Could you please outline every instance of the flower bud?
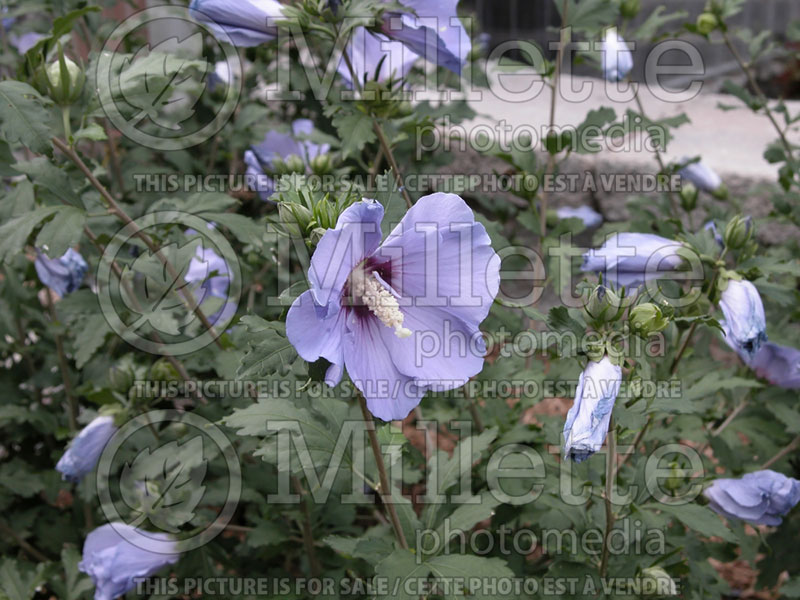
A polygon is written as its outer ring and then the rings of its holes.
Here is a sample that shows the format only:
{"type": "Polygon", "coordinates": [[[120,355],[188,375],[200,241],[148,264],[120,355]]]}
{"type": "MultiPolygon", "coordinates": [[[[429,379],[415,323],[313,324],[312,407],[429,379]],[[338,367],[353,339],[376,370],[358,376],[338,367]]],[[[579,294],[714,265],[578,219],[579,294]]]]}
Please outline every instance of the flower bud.
{"type": "Polygon", "coordinates": [[[308,230],[314,220],[314,216],[311,210],[300,203],[283,201],[278,203],[278,210],[281,222],[288,233],[295,236],[303,236],[308,230]]]}
{"type": "Polygon", "coordinates": [[[744,217],[738,215],[730,220],[726,226],[723,238],[726,246],[732,249],[738,249],[744,246],[750,240],[752,233],[752,221],[751,217],[744,217]]]}
{"type": "Polygon", "coordinates": [[[604,286],[600,285],[593,291],[584,307],[584,312],[592,322],[599,325],[603,323],[616,321],[621,315],[623,310],[623,304],[619,296],[608,288],[604,286]]]}
{"type": "Polygon", "coordinates": [[[661,331],[669,324],[669,319],[664,316],[660,308],[652,303],[643,303],[633,308],[630,314],[629,321],[633,330],[642,337],[646,337],[653,333],[661,331]]]}
{"type": "Polygon", "coordinates": [[[708,35],[717,28],[718,24],[717,18],[712,13],[704,12],[697,17],[696,26],[699,33],[703,35],[708,35]]]}
{"type": "Polygon", "coordinates": [[[60,52],[58,59],[46,67],[44,71],[44,84],[39,86],[45,88],[46,93],[59,105],[68,105],[75,102],[81,94],[85,80],[85,75],[80,66],[60,52]]]}
{"type": "Polygon", "coordinates": [[[641,8],[641,0],[623,0],[621,5],[620,10],[622,16],[627,19],[631,19],[637,16],[641,8]]]}
{"type": "Polygon", "coordinates": [[[116,392],[127,393],[133,384],[135,379],[135,375],[133,369],[128,365],[118,364],[113,366],[109,369],[108,376],[111,388],[116,392]]]}
{"type": "Polygon", "coordinates": [[[318,175],[323,175],[328,173],[332,170],[333,162],[330,154],[321,154],[311,159],[310,164],[312,172],[318,175]]]}
{"type": "Polygon", "coordinates": [[[642,577],[641,588],[643,596],[650,596],[661,597],[678,595],[677,585],[673,579],[661,566],[653,566],[642,570],[642,577]]]}
{"type": "Polygon", "coordinates": [[[180,375],[172,364],[165,359],[159,359],[150,367],[150,378],[155,381],[175,381],[180,380],[180,375]]]}
{"type": "Polygon", "coordinates": [[[305,173],[306,171],[305,163],[301,157],[295,154],[292,154],[285,158],[285,162],[286,174],[299,173],[305,173]]]}
{"type": "Polygon", "coordinates": [[[682,187],[680,193],[680,199],[682,208],[687,212],[689,212],[695,209],[697,204],[698,192],[696,186],[691,183],[685,183],[682,187]]]}

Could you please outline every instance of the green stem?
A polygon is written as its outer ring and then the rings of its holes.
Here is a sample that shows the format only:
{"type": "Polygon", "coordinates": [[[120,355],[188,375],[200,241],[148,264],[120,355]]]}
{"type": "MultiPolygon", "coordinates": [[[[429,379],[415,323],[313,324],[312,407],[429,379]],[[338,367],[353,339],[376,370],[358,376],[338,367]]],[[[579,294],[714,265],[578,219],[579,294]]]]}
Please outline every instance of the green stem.
{"type": "Polygon", "coordinates": [[[363,418],[365,422],[372,450],[376,463],[379,475],[380,489],[377,491],[380,493],[383,504],[387,511],[396,537],[402,548],[408,549],[409,547],[392,499],[392,489],[389,483],[382,452],[380,446],[375,429],[375,424],[373,419],[367,408],[366,401],[362,394],[357,394],[363,418]]]}
{"type": "Polygon", "coordinates": [[[292,483],[296,492],[301,498],[303,517],[301,525],[302,537],[312,577],[317,577],[323,572],[316,553],[313,532],[311,525],[311,517],[308,496],[302,486],[300,480],[296,477],[292,477],[292,483]]]}
{"type": "Polygon", "coordinates": [[[605,506],[606,524],[603,547],[600,566],[600,576],[605,577],[607,570],[609,554],[610,535],[615,521],[615,517],[611,500],[611,497],[615,482],[617,470],[616,465],[616,437],[615,424],[612,416],[609,427],[607,438],[606,483],[605,481],[605,506]]]}
{"type": "Polygon", "coordinates": [[[76,165],[90,183],[98,192],[112,214],[131,229],[132,234],[140,239],[147,246],[151,253],[156,255],[176,284],[176,289],[180,290],[178,297],[187,309],[195,314],[212,337],[219,348],[224,348],[213,326],[204,313],[183,278],[163,253],[161,249],[136,223],[117,202],[105,186],[99,181],[73,148],[60,139],[54,137],[51,141],[62,153],[76,165]]]}
{"type": "Polygon", "coordinates": [[[72,137],[70,121],[70,110],[69,106],[62,106],[61,109],[62,118],[62,122],[64,130],[65,138],[70,145],[72,144],[72,137]]]}
{"type": "Polygon", "coordinates": [[[763,469],[767,469],[779,460],[794,450],[800,447],[800,434],[791,441],[791,442],[775,455],[763,464],[760,468],[763,469]]]}
{"type": "MultiPolygon", "coordinates": [[[[563,0],[561,15],[560,42],[558,47],[553,80],[549,112],[549,123],[548,134],[553,131],[555,124],[555,119],[557,99],[560,90],[559,85],[564,52],[564,48],[567,42],[566,30],[569,4],[567,0],[563,0]]],[[[542,188],[541,203],[539,212],[540,230],[540,235],[539,246],[541,251],[547,231],[547,224],[548,194],[546,188],[542,188]]],[[[547,179],[554,172],[555,166],[555,155],[548,150],[548,158],[545,175],[547,179]]]]}
{"type": "MultiPolygon", "coordinates": [[[[408,208],[412,207],[413,203],[405,187],[403,178],[390,145],[378,120],[374,115],[370,114],[373,124],[373,129],[379,141],[381,149],[394,173],[396,182],[406,203],[408,208]]],[[[360,94],[362,90],[361,82],[359,81],[351,60],[346,50],[342,54],[353,84],[360,94]]]]}
{"type": "MultiPolygon", "coordinates": [[[[657,145],[654,145],[655,155],[661,174],[666,174],[666,165],[659,149],[657,145]]],[[[679,205],[674,192],[670,189],[667,195],[669,199],[671,208],[676,218],[679,214],[678,209],[679,205]]],[[[634,97],[640,114],[644,120],[648,120],[645,114],[644,107],[639,94],[639,90],[637,87],[634,97]]]]}

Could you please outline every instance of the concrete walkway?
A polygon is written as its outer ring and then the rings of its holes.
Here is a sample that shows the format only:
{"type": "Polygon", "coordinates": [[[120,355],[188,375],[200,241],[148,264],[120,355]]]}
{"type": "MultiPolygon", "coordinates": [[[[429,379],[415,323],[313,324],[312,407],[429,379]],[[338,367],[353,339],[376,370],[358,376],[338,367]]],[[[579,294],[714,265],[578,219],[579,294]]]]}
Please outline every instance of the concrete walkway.
{"type": "MultiPolygon", "coordinates": [[[[724,177],[730,175],[743,179],[775,181],[778,169],[763,158],[764,149],[778,137],[767,117],[762,114],[757,115],[745,108],[729,111],[718,108],[719,103],[738,106],[742,103],[734,96],[701,92],[691,100],[677,103],[663,101],[652,94],[645,86],[641,86],[640,95],[647,117],[654,120],[675,116],[684,111],[691,121],[674,130],[674,138],[669,144],[665,155],[668,160],[700,155],[706,163],[724,177]]],[[[550,100],[550,89],[543,89],[534,99],[524,102],[516,102],[505,100],[490,92],[484,92],[481,100],[470,104],[479,116],[466,125],[467,130],[478,125],[493,127],[504,118],[512,128],[534,125],[537,132],[545,130],[549,120],[550,100]]],[[[564,80],[578,90],[583,84],[592,84],[592,94],[583,102],[571,102],[559,97],[556,112],[556,122],[558,126],[577,125],[583,122],[588,112],[605,106],[615,109],[620,120],[628,108],[638,112],[635,101],[617,102],[610,99],[603,80],[583,77],[574,77],[564,80]]],[[[620,170],[637,171],[656,171],[656,163],[652,152],[631,149],[623,152],[605,149],[595,155],[590,155],[582,158],[600,163],[619,163],[620,170]]],[[[787,104],[791,113],[800,113],[800,102],[791,100],[787,104]]],[[[520,80],[516,86],[507,83],[507,88],[521,90],[529,85],[520,80]]],[[[791,141],[800,144],[800,133],[796,130],[789,135],[791,141]]]]}

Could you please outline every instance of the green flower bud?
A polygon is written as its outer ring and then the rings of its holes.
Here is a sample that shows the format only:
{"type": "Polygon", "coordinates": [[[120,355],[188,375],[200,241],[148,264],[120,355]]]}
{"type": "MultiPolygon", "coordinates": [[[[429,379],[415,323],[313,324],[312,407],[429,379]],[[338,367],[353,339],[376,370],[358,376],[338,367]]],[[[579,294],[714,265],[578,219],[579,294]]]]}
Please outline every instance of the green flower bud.
{"type": "Polygon", "coordinates": [[[173,365],[165,359],[159,359],[150,367],[150,378],[155,381],[176,381],[181,379],[179,374],[173,365]]]}
{"type": "Polygon", "coordinates": [[[312,172],[318,175],[323,175],[331,172],[333,165],[333,161],[330,154],[322,154],[315,157],[311,160],[310,165],[312,172]]]}
{"type": "Polygon", "coordinates": [[[126,365],[119,364],[111,367],[108,372],[108,376],[111,388],[116,392],[127,393],[133,384],[135,379],[135,375],[133,369],[126,365]]]}
{"type": "Polygon", "coordinates": [[[752,219],[749,217],[744,217],[738,215],[728,222],[723,237],[726,247],[733,249],[738,249],[743,247],[750,239],[752,235],[752,219]]]}
{"type": "Polygon", "coordinates": [[[660,566],[654,566],[642,569],[642,585],[641,587],[643,596],[654,596],[658,597],[673,596],[678,594],[677,586],[673,578],[660,566]]]}
{"type": "Polygon", "coordinates": [[[297,155],[293,154],[285,159],[286,174],[299,173],[305,173],[306,169],[305,163],[301,157],[297,155]]]}
{"type": "Polygon", "coordinates": [[[643,337],[647,337],[653,333],[659,332],[666,328],[669,323],[669,319],[664,316],[660,308],[656,305],[652,303],[643,303],[633,308],[630,313],[629,320],[632,330],[643,337]]]}
{"type": "Polygon", "coordinates": [[[80,66],[60,52],[58,59],[46,67],[44,71],[44,78],[40,77],[40,88],[47,88],[42,90],[46,93],[59,105],[69,105],[75,102],[81,94],[85,80],[85,75],[80,66]]]}
{"type": "Polygon", "coordinates": [[[718,20],[714,14],[708,12],[704,12],[697,17],[696,25],[698,32],[704,35],[708,35],[718,27],[718,20]]]}
{"type": "Polygon", "coordinates": [[[601,285],[595,288],[584,307],[584,312],[590,321],[597,325],[615,321],[620,317],[624,309],[623,304],[619,296],[608,288],[601,285]]]}
{"type": "Polygon", "coordinates": [[[641,8],[641,0],[623,0],[620,9],[622,16],[627,19],[631,19],[637,16],[641,8]]]}
{"type": "Polygon", "coordinates": [[[281,221],[285,229],[289,234],[297,236],[303,236],[308,230],[314,220],[314,216],[311,210],[301,204],[294,202],[278,202],[278,210],[281,221]]]}
{"type": "Polygon", "coordinates": [[[683,184],[680,193],[681,206],[687,213],[695,209],[697,204],[698,192],[697,188],[691,183],[688,182],[683,184]]]}

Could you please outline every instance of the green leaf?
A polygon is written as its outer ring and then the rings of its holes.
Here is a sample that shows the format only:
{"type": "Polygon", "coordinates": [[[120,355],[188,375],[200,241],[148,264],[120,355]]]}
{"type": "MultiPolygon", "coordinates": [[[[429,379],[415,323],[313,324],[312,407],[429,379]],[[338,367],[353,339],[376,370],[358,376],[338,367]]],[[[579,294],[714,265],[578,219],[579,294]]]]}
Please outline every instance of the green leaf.
{"type": "Polygon", "coordinates": [[[203,218],[206,218],[226,227],[238,240],[245,244],[251,244],[261,248],[263,245],[263,238],[265,231],[265,227],[247,216],[234,213],[202,213],[203,218]]]}
{"type": "Polygon", "coordinates": [[[32,87],[28,84],[13,80],[0,81],[0,131],[9,143],[19,142],[35,153],[46,154],[51,153],[51,131],[53,127],[51,114],[45,107],[52,103],[43,97],[32,87]]]}
{"type": "Polygon", "coordinates": [[[445,529],[451,532],[458,531],[462,531],[468,534],[473,527],[478,523],[494,515],[495,509],[500,503],[490,492],[484,492],[481,496],[477,497],[478,502],[473,504],[468,503],[460,505],[448,516],[443,520],[447,522],[447,528],[444,522],[436,529],[437,539],[441,541],[439,552],[443,551],[447,544],[445,533],[445,529]]]}
{"type": "Polygon", "coordinates": [[[740,100],[749,108],[754,111],[758,111],[763,107],[761,101],[756,98],[747,90],[743,87],[734,83],[727,79],[723,84],[722,89],[723,92],[733,95],[740,100]]]}
{"type": "Polygon", "coordinates": [[[365,114],[359,112],[346,114],[340,111],[333,117],[332,121],[338,132],[340,137],[343,141],[341,150],[343,159],[362,150],[366,144],[375,142],[377,138],[373,126],[373,121],[371,117],[365,114]]]}
{"type": "Polygon", "coordinates": [[[31,600],[36,594],[36,588],[45,580],[44,571],[45,564],[39,564],[35,570],[24,564],[20,565],[15,559],[7,558],[0,567],[0,588],[9,600],[31,600]]]}
{"type": "Polygon", "coordinates": [[[242,318],[240,322],[246,326],[251,336],[249,340],[249,347],[242,359],[237,372],[237,378],[247,380],[257,380],[285,374],[298,358],[297,352],[287,338],[281,322],[273,325],[257,317],[248,316],[242,318]]]}
{"type": "Polygon", "coordinates": [[[88,124],[83,128],[74,133],[73,137],[75,142],[84,139],[95,141],[103,141],[107,139],[107,136],[104,129],[98,124],[93,122],[88,124]]]}
{"type": "Polygon", "coordinates": [[[95,353],[103,344],[107,335],[111,330],[105,318],[101,313],[91,314],[77,331],[74,341],[76,368],[82,369],[95,353]]]}
{"type": "Polygon", "coordinates": [[[0,465],[0,485],[5,487],[12,491],[17,495],[25,498],[29,498],[41,492],[44,488],[44,484],[40,475],[32,471],[30,467],[20,459],[15,459],[0,465]]]}
{"type": "Polygon", "coordinates": [[[64,254],[68,248],[78,243],[83,234],[83,230],[86,220],[86,211],[72,206],[62,206],[58,211],[55,216],[42,227],[36,239],[36,246],[43,249],[50,257],[58,257],[64,254]]]}
{"type": "Polygon", "coordinates": [[[66,585],[65,594],[66,600],[76,600],[81,597],[84,593],[92,589],[94,584],[88,575],[81,573],[78,569],[78,564],[82,558],[81,554],[72,546],[65,546],[61,553],[62,562],[66,579],[66,585]]]}
{"type": "Polygon", "coordinates": [[[430,575],[430,568],[422,560],[420,556],[404,549],[397,549],[392,554],[381,561],[377,566],[375,572],[376,578],[387,582],[388,594],[377,594],[375,598],[382,598],[402,600],[419,600],[419,594],[411,593],[419,588],[418,582],[430,575]]]}
{"type": "Polygon", "coordinates": [[[725,526],[719,516],[706,506],[701,506],[697,504],[690,504],[675,506],[662,503],[657,503],[641,505],[642,509],[665,512],[675,517],[689,528],[706,537],[719,537],[731,543],[737,543],[738,539],[731,530],[725,526]]]}
{"type": "Polygon", "coordinates": [[[66,173],[44,157],[37,157],[29,161],[15,163],[12,168],[27,175],[35,185],[47,190],[60,200],[73,206],[82,207],[80,199],[73,189],[72,185],[66,173]]]}
{"type": "Polygon", "coordinates": [[[332,548],[337,552],[348,558],[357,558],[362,559],[372,564],[376,564],[391,555],[394,550],[394,546],[391,538],[385,537],[362,537],[360,538],[331,535],[321,540],[326,544],[332,548]]]}
{"type": "Polygon", "coordinates": [[[8,263],[20,253],[27,242],[29,236],[39,223],[59,211],[61,207],[57,206],[44,206],[19,216],[12,219],[0,227],[0,261],[8,263]]]}
{"type": "Polygon", "coordinates": [[[485,600],[507,598],[501,594],[479,593],[483,582],[514,578],[514,572],[510,570],[502,558],[489,558],[471,555],[452,555],[442,555],[432,558],[425,563],[429,568],[434,579],[441,578],[448,582],[459,581],[465,582],[463,586],[443,586],[442,596],[446,599],[463,598],[468,594],[468,590],[477,588],[479,597],[485,600]]]}
{"type": "Polygon", "coordinates": [[[684,19],[688,16],[688,12],[681,10],[675,12],[664,14],[667,8],[663,5],[659,5],[652,11],[644,22],[630,35],[630,39],[643,41],[655,39],[659,31],[663,30],[664,26],[673,21],[677,20],[684,19]]]}

